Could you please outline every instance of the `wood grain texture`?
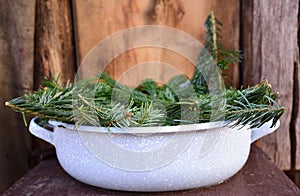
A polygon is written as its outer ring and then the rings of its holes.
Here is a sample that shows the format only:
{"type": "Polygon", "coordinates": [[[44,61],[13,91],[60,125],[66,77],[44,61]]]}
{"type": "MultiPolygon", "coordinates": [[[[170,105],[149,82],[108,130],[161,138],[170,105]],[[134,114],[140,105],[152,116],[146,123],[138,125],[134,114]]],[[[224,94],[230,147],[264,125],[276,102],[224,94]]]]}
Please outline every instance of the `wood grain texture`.
{"type": "Polygon", "coordinates": [[[4,106],[4,102],[21,95],[33,88],[33,65],[34,35],[34,26],[35,0],[21,1],[23,0],[12,1],[8,0],[0,1],[0,71],[0,129],[0,193],[21,176],[29,169],[30,165],[31,141],[27,129],[24,125],[21,115],[16,113],[4,106]]]}
{"type": "Polygon", "coordinates": [[[262,148],[281,169],[290,169],[291,165],[290,158],[291,153],[290,136],[291,114],[293,103],[293,82],[295,49],[297,46],[297,28],[298,6],[299,1],[274,1],[268,0],[264,1],[256,0],[242,0],[242,24],[243,46],[242,48],[244,55],[242,66],[243,78],[243,83],[245,86],[254,84],[267,78],[274,90],[280,92],[278,102],[288,109],[281,119],[281,126],[277,131],[269,136],[262,139],[261,144],[262,148]]]}
{"type": "Polygon", "coordinates": [[[36,17],[35,22],[36,26],[35,35],[35,56],[34,84],[36,90],[40,85],[43,77],[51,75],[51,71],[55,75],[61,72],[61,81],[64,82],[69,79],[73,79],[75,71],[74,55],[73,32],[70,1],[66,0],[50,0],[46,1],[42,0],[36,0],[36,17]]]}
{"type": "MultiPolygon", "coordinates": [[[[299,30],[300,24],[300,19],[299,6],[298,9],[298,28],[297,26],[298,32],[298,47],[295,47],[294,56],[294,94],[293,99],[294,97],[293,104],[293,122],[292,127],[294,132],[295,140],[294,140],[296,147],[294,154],[295,152],[295,168],[296,170],[300,170],[300,57],[299,53],[300,41],[300,28],[299,30]]],[[[298,180],[297,182],[300,187],[300,173],[298,173],[298,180]]]]}
{"type": "MultiPolygon", "coordinates": [[[[222,40],[224,46],[234,49],[238,49],[239,45],[239,0],[230,0],[225,3],[216,0],[212,1],[184,0],[146,0],[142,1],[132,0],[112,0],[108,1],[90,0],[73,0],[74,4],[76,17],[76,28],[77,36],[79,61],[81,62],[91,48],[96,44],[108,36],[121,30],[132,27],[143,25],[161,25],[175,28],[183,31],[189,34],[203,43],[204,37],[204,22],[210,10],[215,10],[215,14],[224,23],[223,34],[224,38],[222,40]]],[[[143,62],[152,61],[163,62],[174,66],[178,73],[183,73],[191,76],[195,67],[182,56],[164,49],[144,48],[139,49],[128,51],[114,59],[114,61],[107,67],[106,72],[118,79],[121,78],[131,78],[126,81],[133,85],[146,78],[148,72],[157,75],[158,80],[164,82],[168,79],[170,75],[166,74],[168,66],[162,67],[158,69],[154,66],[140,66],[143,62]],[[132,67],[129,73],[125,71],[132,67]]],[[[121,45],[127,44],[131,40],[125,39],[107,48],[107,54],[121,45]]],[[[238,67],[235,67],[229,75],[234,79],[234,84],[238,84],[238,67]]],[[[82,71],[96,74],[95,68],[90,67],[82,71]]]]}
{"type": "MultiPolygon", "coordinates": [[[[64,83],[70,78],[71,82],[74,78],[75,68],[75,56],[73,38],[73,33],[71,11],[71,3],[67,0],[50,0],[46,1],[42,0],[36,0],[35,35],[35,51],[34,56],[35,60],[34,69],[34,90],[38,89],[41,85],[41,82],[44,77],[50,77],[52,73],[55,76],[61,73],[60,81],[64,83]]],[[[34,138],[33,143],[33,158],[34,163],[39,162],[42,154],[53,147],[52,145],[38,138],[34,138]]]]}

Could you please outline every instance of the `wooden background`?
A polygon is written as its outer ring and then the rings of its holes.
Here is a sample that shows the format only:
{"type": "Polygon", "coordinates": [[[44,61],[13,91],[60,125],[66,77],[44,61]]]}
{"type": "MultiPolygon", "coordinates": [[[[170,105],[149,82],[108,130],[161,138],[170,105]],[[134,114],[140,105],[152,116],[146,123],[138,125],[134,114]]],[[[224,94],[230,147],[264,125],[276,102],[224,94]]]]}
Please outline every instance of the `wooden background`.
{"type": "MultiPolygon", "coordinates": [[[[12,98],[38,88],[43,77],[49,76],[51,72],[62,73],[62,81],[73,79],[78,67],[85,56],[94,45],[111,34],[127,28],[143,25],[162,25],[176,28],[189,34],[203,43],[204,37],[204,22],[209,12],[213,10],[218,18],[223,22],[222,35],[222,42],[225,47],[242,50],[244,57],[241,65],[232,67],[228,73],[234,86],[255,84],[264,79],[268,79],[275,91],[280,92],[279,102],[288,109],[281,120],[281,127],[274,133],[264,138],[259,142],[260,146],[282,170],[287,170],[291,177],[295,178],[296,171],[300,169],[300,116],[299,93],[299,36],[298,32],[299,10],[299,0],[284,0],[280,1],[266,0],[229,0],[225,1],[211,0],[75,0],[14,0],[1,0],[0,5],[0,97],[1,102],[0,107],[0,193],[32,167],[34,158],[48,149],[48,145],[30,136],[22,121],[21,116],[4,107],[4,102],[12,98]]],[[[134,65],[152,60],[165,62],[176,67],[190,76],[194,67],[181,57],[173,53],[153,48],[142,48],[128,51],[117,57],[109,66],[106,71],[117,79],[124,79],[123,73],[134,65]]],[[[166,69],[146,67],[136,69],[135,77],[130,80],[124,81],[134,84],[145,77],[145,73],[153,72],[158,75],[160,80],[165,81],[167,74],[166,69]]],[[[86,71],[94,72],[92,68],[86,71]]]]}

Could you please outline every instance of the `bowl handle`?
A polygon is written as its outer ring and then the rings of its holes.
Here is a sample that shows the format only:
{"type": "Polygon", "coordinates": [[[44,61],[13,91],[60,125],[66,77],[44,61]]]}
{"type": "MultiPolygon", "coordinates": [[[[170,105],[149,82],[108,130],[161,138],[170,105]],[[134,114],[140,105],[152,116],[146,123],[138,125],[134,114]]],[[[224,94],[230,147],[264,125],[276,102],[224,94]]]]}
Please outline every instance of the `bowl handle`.
{"type": "Polygon", "coordinates": [[[36,120],[38,120],[38,117],[36,117],[32,119],[30,123],[29,128],[30,133],[50,143],[54,145],[53,139],[54,133],[53,131],[47,129],[40,126],[36,123],[36,120]]]}
{"type": "Polygon", "coordinates": [[[259,127],[260,128],[253,128],[251,131],[251,143],[252,143],[261,138],[273,132],[280,126],[280,122],[278,120],[274,127],[270,128],[270,127],[272,124],[272,120],[259,127]]]}

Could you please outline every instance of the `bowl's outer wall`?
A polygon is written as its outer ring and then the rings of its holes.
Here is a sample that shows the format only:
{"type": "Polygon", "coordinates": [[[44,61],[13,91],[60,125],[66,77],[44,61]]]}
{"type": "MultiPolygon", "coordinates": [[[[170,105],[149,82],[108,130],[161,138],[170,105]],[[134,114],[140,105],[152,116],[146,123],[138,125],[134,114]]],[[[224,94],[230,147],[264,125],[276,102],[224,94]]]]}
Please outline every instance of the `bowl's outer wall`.
{"type": "MultiPolygon", "coordinates": [[[[245,163],[249,155],[251,140],[251,130],[247,129],[233,129],[225,127],[221,129],[213,129],[206,131],[198,131],[191,133],[186,132],[182,133],[176,133],[179,137],[183,139],[192,135],[193,138],[184,150],[178,150],[175,145],[174,150],[179,152],[179,154],[159,165],[152,164],[150,160],[156,161],[159,160],[164,156],[155,157],[155,153],[148,159],[146,164],[143,155],[139,161],[138,155],[134,160],[129,156],[122,156],[118,157],[116,150],[123,146],[129,146],[128,151],[132,151],[135,144],[140,142],[140,144],[148,143],[171,142],[174,138],[174,134],[166,134],[162,137],[158,137],[154,135],[145,137],[142,137],[129,134],[108,136],[108,134],[98,133],[84,133],[77,131],[56,127],[54,133],[54,141],[59,161],[65,171],[78,180],[88,184],[104,188],[110,189],[130,191],[167,191],[180,190],[213,185],[221,182],[232,176],[240,170],[245,163]],[[117,142],[113,143],[118,147],[114,149],[107,149],[105,145],[101,147],[108,153],[111,151],[110,157],[116,156],[112,159],[106,159],[103,154],[98,154],[88,144],[97,141],[101,137],[111,138],[117,142]],[[147,165],[148,163],[149,168],[132,168],[132,166],[139,165],[147,165]],[[116,160],[124,164],[118,164],[118,162],[108,162],[111,160],[116,160]],[[92,141],[87,141],[87,138],[96,138],[92,141]],[[130,163],[127,170],[125,163],[130,163]]],[[[146,152],[137,152],[143,148],[139,146],[135,152],[142,154],[146,152]]],[[[95,146],[101,146],[101,138],[100,143],[95,146]]],[[[158,147],[164,147],[164,144],[158,147]]]]}

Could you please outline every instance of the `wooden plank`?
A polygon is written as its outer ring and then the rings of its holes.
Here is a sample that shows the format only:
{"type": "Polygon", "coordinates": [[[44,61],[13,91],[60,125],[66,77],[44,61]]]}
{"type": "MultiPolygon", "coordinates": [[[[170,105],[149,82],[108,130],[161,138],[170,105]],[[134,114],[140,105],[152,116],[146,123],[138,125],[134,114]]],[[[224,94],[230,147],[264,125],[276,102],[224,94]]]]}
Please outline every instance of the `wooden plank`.
{"type": "MultiPolygon", "coordinates": [[[[296,148],[294,152],[295,158],[295,168],[296,170],[300,170],[300,58],[299,53],[300,41],[300,37],[299,24],[297,28],[298,30],[298,47],[295,47],[295,53],[294,51],[295,56],[294,61],[294,94],[293,99],[294,97],[293,104],[293,122],[292,127],[294,132],[295,138],[294,143],[295,141],[296,148]]],[[[300,187],[300,174],[298,171],[298,180],[297,182],[300,187]]],[[[299,6],[298,8],[298,25],[300,21],[300,19],[299,6]]]]}
{"type": "Polygon", "coordinates": [[[3,193],[4,196],[9,195],[92,195],[121,195],[125,196],[140,195],[169,195],[173,196],[180,195],[196,195],[241,195],[245,196],[260,195],[299,195],[300,191],[298,187],[281,171],[278,169],[260,149],[253,145],[247,162],[240,172],[228,180],[218,185],[205,188],[198,188],[189,190],[169,192],[152,193],[126,192],[103,189],[85,184],[78,181],[68,175],[63,170],[56,159],[47,160],[42,162],[3,193]]]}
{"type": "Polygon", "coordinates": [[[278,102],[287,108],[287,110],[281,120],[281,126],[277,131],[269,136],[262,139],[261,144],[262,148],[281,169],[290,169],[291,165],[290,161],[291,157],[290,132],[291,114],[293,103],[293,85],[294,57],[295,47],[297,47],[297,29],[298,5],[299,1],[278,1],[242,0],[242,34],[244,59],[242,64],[243,74],[243,83],[245,86],[254,84],[264,79],[268,79],[274,90],[280,92],[278,102]]]}
{"type": "Polygon", "coordinates": [[[61,1],[59,0],[51,0],[47,1],[41,0],[37,0],[36,5],[36,18],[35,23],[37,27],[35,33],[35,62],[34,83],[36,90],[40,84],[43,77],[51,75],[51,71],[55,75],[61,72],[61,81],[64,82],[69,79],[73,79],[75,71],[74,54],[73,32],[71,10],[71,6],[70,1],[66,0],[61,1]]]}
{"type": "Polygon", "coordinates": [[[33,61],[34,39],[34,26],[35,4],[35,0],[21,1],[22,0],[16,1],[4,0],[0,2],[0,77],[0,112],[0,185],[0,193],[4,190],[12,183],[25,173],[30,167],[31,140],[27,129],[24,125],[21,115],[16,113],[4,106],[4,102],[31,90],[33,86],[33,61]]]}
{"type": "MultiPolygon", "coordinates": [[[[67,0],[59,1],[61,0],[51,0],[47,1],[41,0],[36,0],[36,16],[35,23],[36,27],[35,32],[35,52],[34,56],[35,60],[34,71],[34,89],[38,89],[41,85],[41,81],[46,76],[48,77],[52,75],[56,76],[61,73],[60,81],[65,83],[68,79],[73,80],[75,73],[75,56],[73,38],[73,32],[71,12],[71,3],[67,0]]],[[[33,153],[34,163],[40,162],[40,156],[53,146],[39,139],[35,138],[33,141],[33,153]]]]}
{"type": "MultiPolygon", "coordinates": [[[[224,37],[222,41],[225,46],[234,49],[238,49],[239,45],[239,0],[230,0],[225,3],[216,0],[212,1],[178,0],[159,0],[155,1],[149,0],[140,1],[134,0],[117,0],[103,1],[91,0],[87,1],[83,0],[74,0],[74,4],[76,17],[76,28],[77,36],[79,61],[81,62],[91,48],[100,41],[110,35],[126,28],[143,25],[162,25],[176,28],[185,32],[191,35],[195,38],[203,42],[204,38],[204,22],[210,10],[214,10],[217,17],[224,23],[223,34],[224,37]]],[[[169,76],[166,75],[166,68],[161,68],[141,67],[135,68],[135,72],[129,73],[123,73],[129,68],[140,63],[152,60],[168,63],[191,77],[194,67],[181,56],[162,49],[154,49],[144,48],[136,50],[128,51],[114,60],[106,70],[110,74],[116,78],[125,78],[124,74],[130,79],[131,84],[137,83],[144,77],[146,73],[154,73],[159,76],[159,81],[166,81],[169,76]]],[[[238,67],[236,66],[231,73],[234,80],[234,85],[238,84],[238,67]]],[[[126,44],[127,40],[119,40],[121,42],[107,49],[108,53],[120,44],[126,44]]],[[[96,74],[95,68],[90,67],[83,72],[90,72],[96,74]]]]}

